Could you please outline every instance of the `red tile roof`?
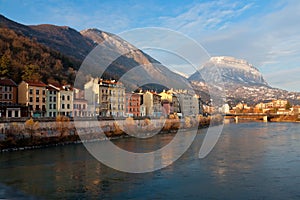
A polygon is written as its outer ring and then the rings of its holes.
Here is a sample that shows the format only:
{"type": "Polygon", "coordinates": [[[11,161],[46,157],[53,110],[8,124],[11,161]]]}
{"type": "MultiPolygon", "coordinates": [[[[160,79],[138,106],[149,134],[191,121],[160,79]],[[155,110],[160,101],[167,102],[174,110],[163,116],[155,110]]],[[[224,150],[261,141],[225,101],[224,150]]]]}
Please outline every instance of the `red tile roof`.
{"type": "Polygon", "coordinates": [[[6,78],[1,78],[0,81],[0,85],[3,86],[10,86],[17,87],[17,85],[13,80],[6,78]]]}
{"type": "Polygon", "coordinates": [[[44,83],[40,81],[35,82],[33,81],[26,81],[27,84],[31,86],[41,87],[45,87],[48,86],[44,83]]]}

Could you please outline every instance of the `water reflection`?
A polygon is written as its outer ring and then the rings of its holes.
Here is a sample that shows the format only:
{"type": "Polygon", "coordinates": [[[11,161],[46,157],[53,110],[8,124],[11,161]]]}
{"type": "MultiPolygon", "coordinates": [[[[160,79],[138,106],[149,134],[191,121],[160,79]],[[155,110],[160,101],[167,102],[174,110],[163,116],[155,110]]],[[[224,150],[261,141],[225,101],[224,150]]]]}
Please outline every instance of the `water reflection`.
{"type": "MultiPolygon", "coordinates": [[[[96,160],[88,153],[82,145],[71,145],[59,147],[16,152],[2,153],[0,157],[0,179],[2,183],[30,195],[47,199],[77,199],[88,198],[109,199],[113,198],[120,199],[128,198],[135,199],[167,199],[178,198],[201,199],[279,199],[286,198],[295,199],[300,198],[299,188],[300,184],[300,128],[298,124],[271,123],[245,123],[243,124],[232,124],[226,125],[219,141],[209,156],[204,159],[198,159],[198,153],[204,137],[206,130],[201,130],[191,147],[179,160],[162,170],[144,174],[133,174],[123,173],[107,167],[96,160]]],[[[174,136],[166,134],[154,136],[140,147],[144,151],[168,141],[174,136]]],[[[121,147],[135,148],[139,146],[134,139],[127,138],[115,141],[121,147]]],[[[165,155],[160,155],[162,162],[168,162],[177,152],[169,152],[165,155]]],[[[0,198],[4,198],[10,192],[6,192],[5,186],[0,186],[0,198]]],[[[150,159],[147,165],[156,165],[150,159]]]]}

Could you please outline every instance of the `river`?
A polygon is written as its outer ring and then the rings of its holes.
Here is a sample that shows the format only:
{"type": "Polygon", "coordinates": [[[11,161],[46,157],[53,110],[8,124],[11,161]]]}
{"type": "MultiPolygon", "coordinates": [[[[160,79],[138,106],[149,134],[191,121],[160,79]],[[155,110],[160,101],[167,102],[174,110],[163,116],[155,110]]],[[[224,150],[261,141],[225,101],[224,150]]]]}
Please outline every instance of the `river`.
{"type": "MultiPolygon", "coordinates": [[[[129,199],[273,199],[300,199],[300,124],[294,123],[261,123],[251,122],[249,123],[229,124],[225,125],[221,137],[212,152],[205,159],[199,159],[198,155],[205,133],[205,129],[200,130],[191,146],[186,153],[171,165],[161,170],[143,174],[131,174],[114,170],[100,163],[89,154],[82,144],[77,144],[39,149],[0,153],[0,199],[129,199]]],[[[161,134],[147,139],[147,145],[141,145],[133,138],[124,138],[113,141],[119,146],[143,152],[143,147],[147,152],[150,147],[157,148],[167,143],[173,138],[173,134],[161,134]]]]}

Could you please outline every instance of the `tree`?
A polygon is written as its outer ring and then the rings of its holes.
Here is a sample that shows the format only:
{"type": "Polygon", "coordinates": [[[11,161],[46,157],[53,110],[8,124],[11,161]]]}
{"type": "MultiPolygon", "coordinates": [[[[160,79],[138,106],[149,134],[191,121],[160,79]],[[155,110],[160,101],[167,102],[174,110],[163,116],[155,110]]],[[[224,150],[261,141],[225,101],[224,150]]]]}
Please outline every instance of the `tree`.
{"type": "Polygon", "coordinates": [[[1,58],[0,63],[0,76],[9,76],[11,62],[8,56],[4,54],[1,58]]]}
{"type": "Polygon", "coordinates": [[[293,106],[291,104],[288,100],[286,106],[285,104],[285,109],[288,110],[293,106]]]}
{"type": "Polygon", "coordinates": [[[57,129],[60,133],[60,137],[63,137],[68,130],[69,130],[70,120],[68,117],[60,115],[59,114],[56,118],[56,127],[57,129]]]}
{"type": "Polygon", "coordinates": [[[37,81],[41,80],[41,76],[39,72],[40,68],[40,67],[36,65],[30,64],[31,65],[26,65],[23,72],[22,79],[22,80],[27,81],[31,80],[36,81],[37,81]]]}
{"type": "Polygon", "coordinates": [[[37,122],[33,122],[35,121],[31,118],[29,119],[25,122],[25,129],[28,130],[29,133],[32,140],[34,132],[39,128],[39,123],[37,122]]]}

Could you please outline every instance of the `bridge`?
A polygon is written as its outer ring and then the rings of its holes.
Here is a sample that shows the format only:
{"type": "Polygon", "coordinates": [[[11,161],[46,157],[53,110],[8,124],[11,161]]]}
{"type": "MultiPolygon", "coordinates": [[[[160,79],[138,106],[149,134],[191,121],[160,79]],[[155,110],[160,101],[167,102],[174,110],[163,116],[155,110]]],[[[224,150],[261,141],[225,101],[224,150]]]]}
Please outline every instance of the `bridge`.
{"type": "Polygon", "coordinates": [[[252,119],[261,120],[265,122],[267,122],[271,120],[269,119],[276,117],[281,116],[281,114],[269,113],[226,113],[228,114],[224,114],[224,116],[233,117],[237,123],[239,120],[239,118],[248,119],[252,119]]]}

